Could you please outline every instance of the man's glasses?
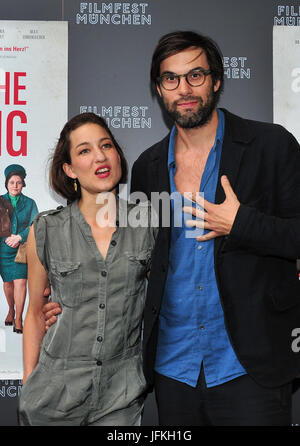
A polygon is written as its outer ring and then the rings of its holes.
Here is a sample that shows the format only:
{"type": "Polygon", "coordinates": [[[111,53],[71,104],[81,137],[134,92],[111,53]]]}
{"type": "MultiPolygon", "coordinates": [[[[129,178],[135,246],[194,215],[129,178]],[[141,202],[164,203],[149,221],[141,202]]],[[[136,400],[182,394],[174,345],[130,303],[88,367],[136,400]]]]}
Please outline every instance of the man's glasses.
{"type": "Polygon", "coordinates": [[[205,81],[207,75],[211,74],[213,72],[210,70],[206,70],[199,68],[188,71],[188,73],[179,75],[174,73],[165,73],[161,75],[161,76],[157,78],[158,83],[166,90],[174,90],[178,87],[180,83],[181,77],[184,77],[189,85],[193,87],[197,87],[202,85],[205,81]]]}

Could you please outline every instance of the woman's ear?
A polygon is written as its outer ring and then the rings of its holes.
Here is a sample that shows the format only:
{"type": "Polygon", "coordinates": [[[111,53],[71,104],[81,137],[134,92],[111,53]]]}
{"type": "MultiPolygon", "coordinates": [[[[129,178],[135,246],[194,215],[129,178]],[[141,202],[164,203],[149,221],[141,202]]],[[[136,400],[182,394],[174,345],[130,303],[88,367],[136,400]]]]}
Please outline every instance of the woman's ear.
{"type": "Polygon", "coordinates": [[[62,167],[64,171],[67,176],[73,179],[76,179],[77,177],[75,173],[74,173],[71,165],[67,163],[64,163],[62,167]]]}

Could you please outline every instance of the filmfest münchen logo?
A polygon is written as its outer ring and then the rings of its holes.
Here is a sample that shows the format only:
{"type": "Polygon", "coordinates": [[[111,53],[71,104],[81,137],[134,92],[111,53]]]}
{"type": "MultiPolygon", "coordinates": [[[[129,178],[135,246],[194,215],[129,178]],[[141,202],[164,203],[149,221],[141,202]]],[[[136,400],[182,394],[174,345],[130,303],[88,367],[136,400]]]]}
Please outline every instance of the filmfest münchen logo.
{"type": "Polygon", "coordinates": [[[280,5],[278,5],[276,14],[274,17],[274,26],[300,26],[300,6],[280,5]]]}
{"type": "Polygon", "coordinates": [[[250,79],[251,77],[251,69],[248,65],[247,57],[241,56],[237,57],[235,56],[233,57],[223,57],[224,76],[228,79],[250,79]]]}
{"type": "Polygon", "coordinates": [[[76,14],[75,21],[77,25],[83,24],[98,25],[124,25],[147,26],[151,25],[152,21],[152,17],[148,10],[148,3],[110,2],[80,2],[79,6],[79,10],[76,14]]]}
{"type": "Polygon", "coordinates": [[[8,398],[6,397],[12,398],[19,397],[22,387],[22,382],[21,380],[15,381],[9,381],[5,380],[4,382],[2,379],[0,386],[0,398],[8,398]]]}
{"type": "Polygon", "coordinates": [[[124,128],[140,129],[151,128],[152,121],[149,115],[149,107],[142,105],[107,105],[103,106],[91,105],[80,105],[80,113],[92,112],[100,116],[106,120],[108,127],[117,129],[119,128],[126,129],[124,128]]]}

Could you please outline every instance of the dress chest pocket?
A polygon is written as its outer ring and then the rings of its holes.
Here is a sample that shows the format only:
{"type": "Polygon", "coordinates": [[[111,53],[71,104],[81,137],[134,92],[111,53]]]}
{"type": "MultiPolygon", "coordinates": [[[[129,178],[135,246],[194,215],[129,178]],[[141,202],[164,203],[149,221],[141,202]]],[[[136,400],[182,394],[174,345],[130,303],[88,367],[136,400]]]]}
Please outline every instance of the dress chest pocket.
{"type": "Polygon", "coordinates": [[[136,254],[132,253],[127,253],[128,259],[128,276],[129,290],[129,294],[136,294],[144,283],[147,273],[150,269],[151,265],[151,249],[147,250],[143,250],[136,254]]]}
{"type": "Polygon", "coordinates": [[[83,294],[83,280],[82,271],[80,267],[80,262],[73,262],[52,260],[50,266],[51,264],[50,275],[50,281],[56,296],[60,299],[64,306],[72,308],[78,305],[82,302],[83,294]]]}

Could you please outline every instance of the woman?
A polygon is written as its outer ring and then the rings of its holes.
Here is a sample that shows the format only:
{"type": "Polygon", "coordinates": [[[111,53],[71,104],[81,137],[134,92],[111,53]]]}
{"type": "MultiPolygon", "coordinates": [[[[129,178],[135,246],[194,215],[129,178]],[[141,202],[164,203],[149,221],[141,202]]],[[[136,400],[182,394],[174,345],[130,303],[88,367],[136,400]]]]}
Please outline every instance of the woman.
{"type": "Polygon", "coordinates": [[[22,318],[26,295],[27,275],[27,265],[24,263],[19,263],[15,262],[17,252],[20,245],[26,242],[31,224],[38,211],[35,201],[28,197],[22,194],[22,190],[25,185],[26,170],[21,166],[16,164],[11,164],[5,170],[5,178],[6,176],[5,186],[8,192],[1,197],[12,206],[14,212],[10,215],[11,225],[11,234],[7,237],[1,237],[0,242],[0,272],[3,282],[4,291],[9,308],[7,316],[5,320],[5,325],[13,325],[13,331],[19,334],[22,333],[22,318]]]}
{"type": "MultiPolygon", "coordinates": [[[[54,190],[73,203],[62,209],[40,214],[35,220],[29,235],[27,254],[29,270],[29,289],[30,299],[24,326],[24,377],[19,409],[20,424],[28,425],[140,425],[146,383],[142,372],[141,351],[141,327],[145,293],[146,275],[149,269],[152,249],[154,245],[154,234],[148,224],[134,228],[117,223],[123,216],[128,203],[117,198],[118,185],[124,182],[127,174],[126,162],[123,154],[103,119],[92,113],[77,115],[67,123],[62,131],[54,153],[50,174],[51,184],[54,190]],[[58,322],[45,333],[42,309],[44,303],[43,295],[49,279],[52,299],[59,302],[63,310],[58,322]],[[117,211],[109,225],[99,226],[99,214],[106,209],[102,196],[109,198],[107,191],[116,197],[117,211]]],[[[140,204],[141,215],[149,208],[140,204]]],[[[135,207],[128,204],[127,213],[135,207]]]]}

